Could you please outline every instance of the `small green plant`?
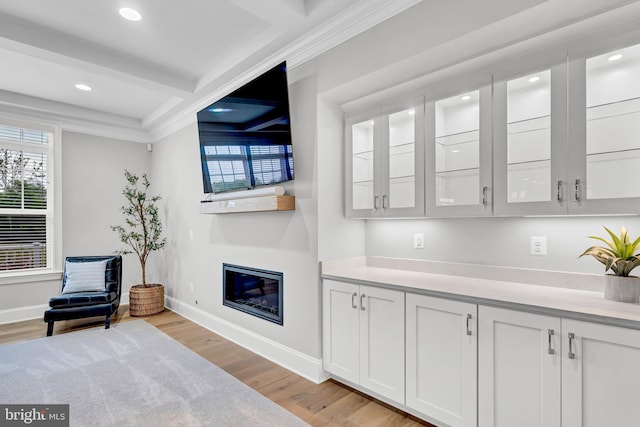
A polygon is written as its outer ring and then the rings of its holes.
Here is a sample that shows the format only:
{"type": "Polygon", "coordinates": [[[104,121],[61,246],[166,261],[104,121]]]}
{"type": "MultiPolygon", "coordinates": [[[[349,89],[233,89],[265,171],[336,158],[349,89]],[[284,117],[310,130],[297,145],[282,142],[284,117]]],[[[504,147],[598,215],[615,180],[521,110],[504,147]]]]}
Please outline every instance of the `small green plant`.
{"type": "Polygon", "coordinates": [[[122,249],[114,252],[123,255],[134,253],[139,257],[142,273],[142,285],[146,287],[146,264],[149,254],[153,251],[161,249],[166,245],[166,238],[162,238],[162,225],[159,218],[156,202],[160,200],[160,196],[149,197],[147,193],[150,183],[145,173],[140,177],[125,170],[127,184],[122,192],[128,203],[121,207],[121,211],[124,215],[126,226],[117,225],[110,228],[117,233],[121,242],[126,244],[132,249],[122,249]]]}
{"type": "Polygon", "coordinates": [[[631,242],[627,230],[621,226],[620,236],[616,236],[610,229],[604,227],[612,240],[608,240],[604,238],[596,236],[587,236],[590,238],[604,242],[607,246],[606,247],[598,246],[593,246],[584,251],[580,256],[590,255],[600,262],[605,265],[605,272],[612,270],[617,276],[628,277],[632,270],[640,265],[640,253],[636,253],[636,249],[640,244],[640,237],[631,242]]]}

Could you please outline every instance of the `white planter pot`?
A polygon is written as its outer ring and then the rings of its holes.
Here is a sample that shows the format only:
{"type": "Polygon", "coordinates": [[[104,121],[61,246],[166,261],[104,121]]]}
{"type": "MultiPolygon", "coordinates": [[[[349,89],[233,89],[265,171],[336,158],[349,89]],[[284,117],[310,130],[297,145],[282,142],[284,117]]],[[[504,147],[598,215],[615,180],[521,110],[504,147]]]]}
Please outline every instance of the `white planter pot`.
{"type": "Polygon", "coordinates": [[[635,303],[640,303],[640,278],[632,276],[628,277],[624,277],[612,275],[605,275],[605,282],[604,295],[605,299],[622,302],[635,303]]]}

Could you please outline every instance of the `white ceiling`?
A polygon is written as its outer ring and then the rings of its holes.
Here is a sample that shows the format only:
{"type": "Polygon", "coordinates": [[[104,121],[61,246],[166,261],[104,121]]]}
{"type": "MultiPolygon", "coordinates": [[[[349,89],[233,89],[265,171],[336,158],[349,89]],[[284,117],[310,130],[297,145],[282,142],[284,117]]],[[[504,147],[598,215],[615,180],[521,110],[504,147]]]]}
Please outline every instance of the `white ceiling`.
{"type": "MultiPolygon", "coordinates": [[[[452,61],[463,64],[487,52],[516,50],[535,51],[535,46],[525,46],[531,38],[546,39],[548,46],[571,35],[564,29],[571,25],[574,39],[597,29],[640,28],[640,0],[243,0],[0,0],[0,111],[56,121],[69,130],[140,142],[154,142],[195,119],[195,112],[285,59],[293,68],[351,38],[346,48],[377,40],[381,51],[394,58],[397,49],[388,35],[407,23],[416,31],[414,46],[402,46],[407,57],[399,57],[399,66],[382,68],[341,89],[346,100],[355,99],[360,87],[378,87],[401,79],[415,85],[428,84],[417,72],[434,79],[440,78],[452,61]],[[136,8],[144,17],[138,22],[125,21],[117,14],[120,7],[136,8]],[[402,19],[388,19],[413,6],[413,12],[402,19]],[[74,87],[79,82],[93,87],[92,92],[81,92],[74,87]],[[356,37],[366,30],[369,37],[356,37]],[[386,20],[385,25],[371,28],[386,20]]],[[[378,89],[379,96],[386,96],[385,90],[378,89]]]]}
{"type": "Polygon", "coordinates": [[[175,117],[205,100],[211,102],[216,90],[248,79],[247,70],[258,73],[285,59],[292,65],[306,59],[299,55],[316,55],[416,3],[421,0],[122,0],[112,1],[62,0],[0,0],[0,108],[5,111],[23,110],[37,116],[59,118],[70,128],[82,128],[82,123],[118,128],[122,137],[141,142],[151,141],[175,117]],[[120,7],[133,7],[142,14],[140,22],[125,21],[118,13],[120,7]],[[93,91],[83,93],[74,87],[78,83],[88,84],[93,91]]]}

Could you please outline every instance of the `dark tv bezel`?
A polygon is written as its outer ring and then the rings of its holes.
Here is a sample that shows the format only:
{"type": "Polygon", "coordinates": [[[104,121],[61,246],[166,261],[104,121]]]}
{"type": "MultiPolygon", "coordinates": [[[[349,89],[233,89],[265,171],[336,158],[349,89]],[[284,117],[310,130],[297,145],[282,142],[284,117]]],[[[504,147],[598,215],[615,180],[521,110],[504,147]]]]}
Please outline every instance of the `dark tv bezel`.
{"type": "MultiPolygon", "coordinates": [[[[293,153],[293,141],[291,127],[291,114],[286,61],[284,61],[259,75],[243,85],[212,103],[198,112],[197,117],[198,132],[203,190],[205,194],[221,194],[229,192],[255,189],[255,188],[272,186],[295,180],[295,163],[293,153]],[[214,192],[211,183],[211,176],[208,170],[207,159],[205,152],[205,147],[209,145],[204,143],[203,133],[207,131],[202,130],[205,120],[201,120],[200,116],[213,108],[218,104],[221,104],[230,99],[234,99],[247,97],[247,91],[256,90],[264,90],[265,86],[270,80],[275,78],[282,78],[284,84],[279,90],[281,95],[279,99],[284,99],[283,107],[286,114],[286,132],[285,143],[274,143],[272,139],[267,138],[257,144],[284,146],[291,146],[291,151],[290,155],[285,157],[291,159],[292,166],[289,173],[284,175],[284,179],[278,181],[266,183],[256,183],[255,175],[251,169],[249,170],[250,178],[249,186],[230,189],[214,192]],[[272,76],[276,73],[276,77],[272,76]]],[[[241,141],[244,137],[236,137],[235,141],[241,141]]],[[[246,145],[239,142],[237,145],[246,145]]]]}

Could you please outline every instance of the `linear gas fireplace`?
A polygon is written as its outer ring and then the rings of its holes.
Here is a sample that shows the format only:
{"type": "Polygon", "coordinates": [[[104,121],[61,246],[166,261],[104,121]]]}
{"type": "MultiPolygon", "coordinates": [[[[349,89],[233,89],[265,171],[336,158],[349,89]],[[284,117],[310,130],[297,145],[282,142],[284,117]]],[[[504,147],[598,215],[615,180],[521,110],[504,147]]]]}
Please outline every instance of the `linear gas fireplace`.
{"type": "Polygon", "coordinates": [[[223,305],[236,309],[281,325],[283,324],[283,273],[223,263],[223,305]]]}

